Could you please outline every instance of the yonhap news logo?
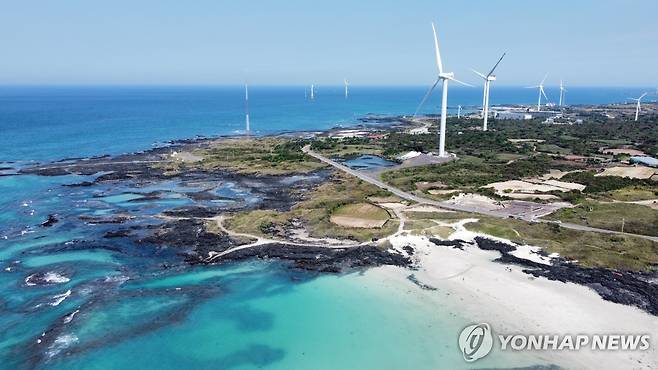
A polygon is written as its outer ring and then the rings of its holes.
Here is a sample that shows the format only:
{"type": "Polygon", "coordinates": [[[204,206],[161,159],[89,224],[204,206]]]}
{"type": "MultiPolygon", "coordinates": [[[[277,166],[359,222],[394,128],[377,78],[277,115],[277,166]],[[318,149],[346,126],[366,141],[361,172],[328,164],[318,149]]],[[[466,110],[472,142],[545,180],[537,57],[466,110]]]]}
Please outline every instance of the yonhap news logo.
{"type": "Polygon", "coordinates": [[[496,341],[496,347],[501,351],[577,351],[584,348],[596,351],[647,351],[651,346],[651,338],[649,334],[579,334],[575,335],[567,334],[501,334],[493,335],[491,327],[488,323],[480,323],[467,326],[461,332],[458,339],[458,343],[461,354],[466,362],[474,362],[488,355],[492,350],[496,341]]]}
{"type": "Polygon", "coordinates": [[[473,362],[487,355],[491,350],[493,346],[493,338],[489,324],[485,323],[481,323],[468,326],[462,330],[458,340],[459,344],[464,360],[468,362],[473,362]]]}

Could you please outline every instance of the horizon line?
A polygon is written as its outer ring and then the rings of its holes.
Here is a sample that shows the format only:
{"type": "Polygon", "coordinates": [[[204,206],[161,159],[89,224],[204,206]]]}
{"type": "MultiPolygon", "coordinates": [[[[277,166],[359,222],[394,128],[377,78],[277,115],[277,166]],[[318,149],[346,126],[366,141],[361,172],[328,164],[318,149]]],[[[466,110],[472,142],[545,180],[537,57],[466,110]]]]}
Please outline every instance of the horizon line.
{"type": "MultiPolygon", "coordinates": [[[[8,83],[9,84],[0,83],[0,88],[57,88],[112,87],[143,88],[171,88],[175,87],[184,88],[197,88],[244,87],[244,83],[219,83],[215,84],[177,83],[168,84],[152,83],[48,83],[22,83],[18,84],[8,83]]],[[[564,85],[573,88],[621,88],[648,89],[658,91],[658,86],[644,85],[581,85],[575,84],[573,85],[564,85]]],[[[427,84],[354,84],[350,83],[350,88],[358,87],[373,88],[379,87],[390,88],[428,88],[427,84]]],[[[260,84],[256,84],[250,82],[249,87],[309,87],[311,83],[305,84],[272,84],[268,83],[260,84]]],[[[522,88],[530,90],[529,86],[522,84],[497,84],[496,87],[503,88],[522,88]]],[[[338,84],[332,83],[324,84],[313,83],[317,87],[321,87],[344,88],[344,84],[338,84]]],[[[451,86],[451,89],[462,89],[466,90],[480,87],[480,85],[474,85],[473,87],[461,86],[451,86]]],[[[558,84],[553,85],[549,84],[544,87],[555,87],[560,88],[558,84]]]]}

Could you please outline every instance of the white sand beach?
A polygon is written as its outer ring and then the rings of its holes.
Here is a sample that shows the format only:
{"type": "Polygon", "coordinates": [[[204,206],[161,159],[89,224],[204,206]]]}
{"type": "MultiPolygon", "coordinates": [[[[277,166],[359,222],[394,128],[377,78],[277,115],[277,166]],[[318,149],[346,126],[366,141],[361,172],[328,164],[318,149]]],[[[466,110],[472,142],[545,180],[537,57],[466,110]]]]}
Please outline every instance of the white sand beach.
{"type": "MultiPolygon", "coordinates": [[[[634,351],[594,352],[589,350],[571,351],[547,351],[527,353],[543,363],[551,363],[568,369],[658,369],[658,352],[655,348],[655,338],[658,333],[658,320],[653,316],[637,308],[605,301],[595,291],[583,286],[533,277],[521,271],[521,267],[493,262],[501,254],[496,251],[484,251],[477,248],[465,246],[464,250],[432,244],[426,237],[403,235],[392,237],[391,242],[397,250],[409,244],[415,249],[414,257],[419,268],[414,274],[419,282],[438,289],[432,292],[416,287],[418,293],[432,297],[427,304],[441,305],[444,310],[447,300],[450,311],[469,320],[466,324],[485,322],[490,324],[494,332],[500,334],[651,334],[653,347],[645,351],[634,351]]],[[[401,277],[409,275],[409,270],[389,266],[375,269],[372,273],[395,284],[412,284],[401,277]]],[[[533,253],[531,247],[523,247],[513,253],[518,257],[531,259],[537,262],[546,263],[548,259],[533,253]]],[[[451,239],[471,240],[477,235],[459,228],[451,239]]],[[[489,356],[496,356],[496,345],[489,356]]]]}

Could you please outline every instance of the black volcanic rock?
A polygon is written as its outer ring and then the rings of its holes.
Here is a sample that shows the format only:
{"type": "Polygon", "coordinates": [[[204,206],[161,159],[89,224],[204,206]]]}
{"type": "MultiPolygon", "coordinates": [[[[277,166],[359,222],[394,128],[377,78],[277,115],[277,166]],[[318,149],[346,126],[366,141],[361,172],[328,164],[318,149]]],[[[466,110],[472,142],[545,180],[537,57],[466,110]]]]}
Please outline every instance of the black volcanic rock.
{"type": "Polygon", "coordinates": [[[46,220],[39,225],[42,227],[50,227],[57,223],[58,221],[58,220],[55,215],[51,214],[50,214],[46,220]]]}

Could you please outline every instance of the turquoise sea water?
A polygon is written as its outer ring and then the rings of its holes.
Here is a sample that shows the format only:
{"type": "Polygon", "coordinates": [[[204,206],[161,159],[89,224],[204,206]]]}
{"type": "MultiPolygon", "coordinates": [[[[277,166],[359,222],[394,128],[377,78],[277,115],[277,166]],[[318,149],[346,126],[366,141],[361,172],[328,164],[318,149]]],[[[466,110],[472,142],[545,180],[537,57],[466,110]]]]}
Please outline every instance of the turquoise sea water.
{"type": "MultiPolygon", "coordinates": [[[[147,225],[160,223],[149,216],[180,205],[194,204],[184,193],[199,190],[199,185],[171,181],[143,186],[127,183],[120,186],[65,187],[94,177],[0,176],[0,369],[101,369],[166,368],[251,369],[417,369],[460,368],[464,366],[456,346],[457,332],[471,320],[442,306],[440,292],[423,291],[409,281],[387,282],[371,272],[322,276],[292,271],[283,263],[259,261],[217,266],[187,267],[175,249],[133,244],[123,239],[106,239],[101,237],[114,226],[84,222],[84,217],[131,215],[130,225],[147,225]],[[143,200],[140,194],[158,190],[166,195],[158,200],[143,200]],[[55,213],[60,221],[46,229],[39,224],[55,213]],[[49,276],[51,281],[40,284],[28,284],[34,276],[49,276]]],[[[0,165],[2,174],[34,161],[50,161],[70,157],[109,154],[148,149],[154,143],[200,135],[237,134],[243,128],[241,88],[0,88],[0,165]]],[[[260,134],[299,130],[315,130],[357,123],[357,118],[370,114],[412,114],[425,88],[354,88],[346,101],[338,88],[318,88],[316,101],[305,100],[303,88],[252,88],[252,127],[260,134]]],[[[572,103],[615,102],[637,92],[623,89],[592,90],[571,88],[572,103]]],[[[501,88],[491,93],[494,103],[524,103],[534,101],[534,94],[523,89],[501,88]]],[[[258,197],[230,181],[213,185],[214,193],[244,201],[258,202],[258,197]]],[[[452,104],[475,105],[480,101],[479,89],[455,89],[451,91],[452,104]]],[[[529,364],[516,358],[491,357],[477,366],[513,366],[529,364]]],[[[354,165],[373,165],[367,157],[354,165]]],[[[437,109],[430,103],[426,111],[437,109]]]]}

